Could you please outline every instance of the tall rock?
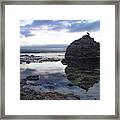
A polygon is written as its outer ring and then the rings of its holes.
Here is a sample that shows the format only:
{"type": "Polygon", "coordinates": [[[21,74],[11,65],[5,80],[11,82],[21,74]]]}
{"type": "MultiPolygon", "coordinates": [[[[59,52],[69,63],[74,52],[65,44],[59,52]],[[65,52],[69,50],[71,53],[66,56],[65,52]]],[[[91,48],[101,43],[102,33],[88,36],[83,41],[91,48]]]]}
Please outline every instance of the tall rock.
{"type": "Polygon", "coordinates": [[[68,80],[69,80],[73,83],[72,84],[79,86],[81,88],[86,90],[86,93],[89,89],[89,88],[93,87],[94,84],[99,82],[100,80],[100,44],[98,42],[94,41],[94,38],[91,38],[89,34],[88,34],[86,35],[85,35],[81,38],[77,40],[76,40],[69,45],[66,50],[65,57],[62,62],[63,64],[67,64],[67,67],[65,68],[65,72],[67,76],[68,80]]]}
{"type": "Polygon", "coordinates": [[[100,65],[100,46],[99,42],[94,41],[94,38],[91,38],[89,34],[87,35],[85,35],[81,38],[77,40],[76,40],[69,45],[66,50],[65,56],[65,60],[68,67],[80,67],[81,69],[83,68],[87,69],[97,67],[101,66],[100,65]]]}

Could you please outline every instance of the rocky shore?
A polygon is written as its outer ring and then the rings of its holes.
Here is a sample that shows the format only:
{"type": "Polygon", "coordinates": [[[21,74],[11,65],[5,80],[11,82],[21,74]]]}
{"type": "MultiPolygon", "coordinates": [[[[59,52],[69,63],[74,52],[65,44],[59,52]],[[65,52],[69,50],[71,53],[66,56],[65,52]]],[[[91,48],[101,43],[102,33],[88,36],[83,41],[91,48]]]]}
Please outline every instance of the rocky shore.
{"type": "Polygon", "coordinates": [[[71,99],[75,100],[79,100],[80,99],[79,96],[76,96],[72,94],[63,94],[56,92],[46,92],[40,93],[42,92],[37,92],[28,88],[24,88],[23,90],[22,88],[20,95],[21,93],[20,98],[22,100],[71,100],[71,99]]]}
{"type": "Polygon", "coordinates": [[[65,72],[67,76],[68,80],[69,80],[75,85],[79,86],[81,88],[86,90],[86,93],[89,89],[89,88],[93,87],[94,84],[99,82],[100,78],[100,70],[99,69],[89,70],[85,70],[78,68],[70,67],[66,67],[65,72]]]}
{"type": "Polygon", "coordinates": [[[27,55],[20,55],[20,64],[24,63],[28,64],[31,63],[35,63],[48,62],[60,61],[63,59],[58,57],[59,58],[53,58],[55,57],[51,58],[41,56],[29,55],[25,54],[27,55]]]}
{"type": "MultiPolygon", "coordinates": [[[[72,94],[74,93],[60,92],[56,91],[57,85],[59,88],[59,83],[54,83],[48,79],[42,78],[42,76],[38,75],[34,75],[32,76],[28,76],[24,79],[21,79],[20,82],[20,99],[23,100],[79,100],[80,98],[80,96],[76,95],[72,94]],[[37,87],[37,91],[36,89],[37,87]]],[[[54,74],[52,78],[56,80],[53,81],[60,81],[65,79],[67,77],[62,75],[57,79],[59,79],[61,78],[61,80],[60,80],[55,79],[55,78],[54,74]]],[[[56,77],[58,76],[57,74],[56,77]]],[[[68,86],[69,88],[69,83],[68,86]]]]}

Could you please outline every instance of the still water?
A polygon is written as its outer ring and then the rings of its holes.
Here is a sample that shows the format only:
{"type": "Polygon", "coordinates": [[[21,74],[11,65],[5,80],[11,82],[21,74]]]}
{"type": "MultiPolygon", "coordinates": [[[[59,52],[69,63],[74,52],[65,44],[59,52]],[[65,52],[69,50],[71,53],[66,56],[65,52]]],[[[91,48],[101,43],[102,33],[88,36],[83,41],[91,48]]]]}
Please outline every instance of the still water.
{"type": "MultiPolygon", "coordinates": [[[[72,85],[71,87],[72,82],[67,79],[67,74],[66,76],[65,71],[66,65],[64,65],[60,62],[62,61],[55,61],[53,62],[48,62],[36,63],[32,63],[28,64],[24,63],[20,65],[20,78],[23,79],[27,77],[27,76],[36,75],[40,75],[40,80],[38,81],[30,81],[34,83],[34,84],[38,84],[36,86],[32,85],[26,86],[24,87],[30,87],[28,88],[32,89],[36,91],[45,92],[55,92],[67,94],[73,94],[79,96],[81,100],[99,100],[100,98],[100,82],[96,83],[91,87],[89,89],[87,92],[83,89],[76,85],[72,85]]],[[[32,55],[46,57],[50,57],[54,58],[58,57],[60,58],[64,58],[64,53],[38,53],[32,54],[34,53],[29,53],[26,55],[32,55]]]]}

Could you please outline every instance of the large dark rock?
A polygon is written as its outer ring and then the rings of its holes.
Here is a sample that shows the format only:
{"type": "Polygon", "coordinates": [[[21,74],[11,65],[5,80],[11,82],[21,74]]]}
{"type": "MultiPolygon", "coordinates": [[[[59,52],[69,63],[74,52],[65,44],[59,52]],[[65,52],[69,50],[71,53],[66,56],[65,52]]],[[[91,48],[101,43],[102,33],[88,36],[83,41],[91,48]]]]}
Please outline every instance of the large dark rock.
{"type": "Polygon", "coordinates": [[[90,37],[89,33],[88,35],[85,35],[81,38],[77,40],[76,40],[70,44],[66,50],[65,57],[61,62],[68,65],[67,66],[65,69],[65,72],[67,76],[68,80],[70,80],[73,84],[78,86],[83,89],[87,91],[86,92],[90,89],[89,88],[93,87],[94,84],[99,82],[100,78],[100,44],[98,42],[94,41],[94,39],[90,37]]]}
{"type": "Polygon", "coordinates": [[[69,45],[66,50],[65,57],[65,61],[68,67],[78,67],[87,69],[95,67],[99,67],[100,65],[100,44],[98,42],[94,41],[94,38],[91,38],[90,35],[84,35],[83,37],[77,40],[76,40],[69,45]]]}

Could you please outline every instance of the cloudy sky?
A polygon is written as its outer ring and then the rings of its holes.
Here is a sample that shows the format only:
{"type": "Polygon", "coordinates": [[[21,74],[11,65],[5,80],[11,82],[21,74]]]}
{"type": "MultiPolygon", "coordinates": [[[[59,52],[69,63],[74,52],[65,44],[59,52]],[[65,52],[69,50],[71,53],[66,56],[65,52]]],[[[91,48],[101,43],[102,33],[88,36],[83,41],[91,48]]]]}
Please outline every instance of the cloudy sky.
{"type": "Polygon", "coordinates": [[[80,38],[88,32],[90,33],[91,37],[93,37],[95,40],[100,42],[100,21],[98,20],[20,20],[20,42],[21,46],[36,45],[54,44],[69,44],[73,41],[80,38]]]}

